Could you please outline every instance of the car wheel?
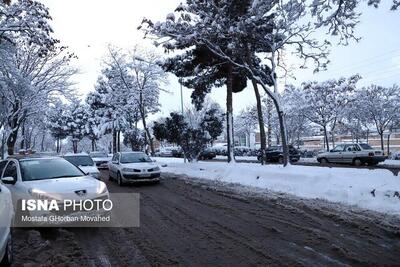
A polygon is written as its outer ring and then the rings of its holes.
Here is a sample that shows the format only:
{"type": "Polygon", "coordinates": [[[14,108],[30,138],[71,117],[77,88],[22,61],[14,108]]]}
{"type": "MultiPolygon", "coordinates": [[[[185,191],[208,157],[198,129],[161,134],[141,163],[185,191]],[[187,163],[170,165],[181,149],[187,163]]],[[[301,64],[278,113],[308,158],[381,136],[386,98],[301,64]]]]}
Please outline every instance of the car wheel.
{"type": "Polygon", "coordinates": [[[278,163],[281,164],[283,164],[283,157],[279,157],[278,159],[278,163]]]}
{"type": "Polygon", "coordinates": [[[324,165],[328,164],[329,163],[327,159],[325,158],[321,158],[320,161],[321,164],[324,165]]]}
{"type": "Polygon", "coordinates": [[[123,179],[122,181],[122,177],[119,171],[117,174],[117,181],[119,186],[123,186],[124,184],[123,179]]]}
{"type": "Polygon", "coordinates": [[[353,160],[353,165],[358,167],[361,166],[362,166],[363,162],[362,163],[361,159],[357,158],[353,160]]]}
{"type": "Polygon", "coordinates": [[[0,263],[0,266],[2,266],[6,267],[11,266],[13,254],[12,251],[12,239],[11,237],[7,244],[5,253],[4,257],[0,263]]]}

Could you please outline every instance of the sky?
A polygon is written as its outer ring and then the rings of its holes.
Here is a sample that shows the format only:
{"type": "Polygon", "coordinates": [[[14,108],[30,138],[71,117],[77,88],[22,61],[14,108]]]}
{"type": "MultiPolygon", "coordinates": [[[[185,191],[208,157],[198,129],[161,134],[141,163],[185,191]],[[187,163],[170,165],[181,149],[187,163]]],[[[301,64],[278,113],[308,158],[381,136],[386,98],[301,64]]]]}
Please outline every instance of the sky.
{"type": "MultiPolygon", "coordinates": [[[[75,65],[80,69],[80,74],[75,77],[76,86],[82,98],[89,92],[93,90],[102,65],[102,60],[106,54],[108,44],[128,49],[132,48],[137,44],[154,49],[150,41],[143,39],[143,33],[136,29],[144,17],[148,18],[154,21],[165,19],[166,15],[174,10],[182,0],[154,0],[138,1],[115,0],[111,1],[97,0],[39,0],[48,7],[53,18],[52,24],[56,37],[73,52],[79,57],[75,65]]],[[[313,80],[321,81],[343,76],[347,77],[359,73],[363,78],[358,85],[365,86],[372,83],[389,86],[397,82],[400,77],[400,37],[399,33],[400,19],[400,11],[394,12],[389,10],[391,1],[384,1],[379,9],[366,6],[365,1],[360,11],[364,14],[356,30],[357,35],[363,38],[358,43],[354,42],[347,46],[338,46],[336,40],[332,39],[333,44],[329,58],[331,62],[327,71],[314,75],[312,71],[312,66],[307,70],[300,70],[296,64],[292,65],[293,70],[292,74],[296,79],[289,77],[283,82],[299,85],[303,82],[313,80]]],[[[161,93],[160,101],[162,106],[161,112],[155,116],[166,116],[172,111],[180,110],[180,86],[175,76],[169,74],[169,84],[164,87],[171,93],[161,93]]],[[[255,104],[254,90],[250,86],[242,92],[234,95],[234,112],[238,113],[247,106],[255,104]]],[[[224,88],[215,88],[209,96],[224,108],[226,95],[224,88]]],[[[191,101],[190,96],[191,90],[183,88],[184,106],[190,106],[191,101]]],[[[291,59],[289,54],[290,63],[296,61],[291,59]]]]}

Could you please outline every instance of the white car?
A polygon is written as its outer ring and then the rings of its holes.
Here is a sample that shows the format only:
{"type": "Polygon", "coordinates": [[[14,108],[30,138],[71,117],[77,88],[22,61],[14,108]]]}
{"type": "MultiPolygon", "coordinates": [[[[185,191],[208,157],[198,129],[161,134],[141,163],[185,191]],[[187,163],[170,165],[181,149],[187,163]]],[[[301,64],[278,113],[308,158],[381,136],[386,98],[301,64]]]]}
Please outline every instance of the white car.
{"type": "Polygon", "coordinates": [[[109,176],[110,180],[116,180],[121,187],[124,183],[146,182],[159,182],[161,173],[160,167],[148,156],[142,152],[121,152],[114,154],[112,160],[109,164],[109,176]]]}
{"type": "MultiPolygon", "coordinates": [[[[11,227],[13,216],[13,208],[11,196],[10,192],[4,185],[0,184],[0,266],[10,266],[12,262],[12,246],[11,231],[11,227]]],[[[0,171],[2,170],[3,164],[0,163],[0,171]]]]}
{"type": "MultiPolygon", "coordinates": [[[[0,164],[6,164],[4,169],[1,174],[1,181],[11,192],[12,197],[16,213],[21,209],[20,205],[22,200],[31,199],[41,199],[54,200],[61,202],[67,199],[78,199],[83,201],[93,199],[109,199],[109,193],[105,183],[83,173],[80,169],[63,158],[57,157],[47,157],[27,156],[21,156],[9,157],[7,160],[0,162],[0,164]]],[[[35,216],[48,215],[50,211],[44,210],[39,214],[35,213],[35,216]]],[[[15,221],[18,223],[21,218],[16,217],[15,221]]]]}
{"type": "Polygon", "coordinates": [[[107,154],[108,153],[100,152],[90,152],[90,156],[95,163],[98,169],[106,169],[108,168],[108,164],[112,157],[107,154]]]}
{"type": "Polygon", "coordinates": [[[99,180],[100,180],[100,172],[95,163],[89,155],[85,153],[81,153],[77,154],[68,153],[63,156],[64,160],[65,159],[76,166],[80,168],[84,173],[93,177],[99,180]]]}

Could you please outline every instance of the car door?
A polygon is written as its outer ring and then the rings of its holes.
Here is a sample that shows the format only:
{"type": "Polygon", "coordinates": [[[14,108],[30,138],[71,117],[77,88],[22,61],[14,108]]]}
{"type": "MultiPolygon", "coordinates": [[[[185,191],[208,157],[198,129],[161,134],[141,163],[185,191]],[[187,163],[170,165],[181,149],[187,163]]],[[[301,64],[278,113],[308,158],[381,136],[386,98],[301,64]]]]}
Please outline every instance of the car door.
{"type": "Polygon", "coordinates": [[[334,149],[330,151],[328,161],[334,163],[339,163],[343,162],[343,154],[345,145],[339,145],[334,148],[334,149]]]}
{"type": "MultiPolygon", "coordinates": [[[[7,210],[12,208],[10,206],[9,208],[10,196],[8,190],[4,185],[0,183],[0,247],[2,247],[4,242],[7,237],[8,232],[8,228],[5,226],[9,224],[7,220],[8,218],[7,214],[11,211],[7,210]]],[[[5,167],[7,163],[7,161],[1,161],[0,164],[0,178],[2,174],[5,167]]],[[[1,259],[1,251],[0,253],[0,261],[1,259]]]]}
{"type": "Polygon", "coordinates": [[[118,153],[114,154],[114,155],[111,161],[111,163],[109,169],[110,172],[112,177],[116,178],[117,177],[117,173],[118,169],[117,171],[118,166],[117,164],[119,161],[119,153],[118,153]]]}
{"type": "Polygon", "coordinates": [[[358,150],[359,149],[357,145],[351,144],[345,146],[344,151],[342,154],[342,162],[345,163],[352,163],[354,158],[356,157],[356,154],[358,150]]]}

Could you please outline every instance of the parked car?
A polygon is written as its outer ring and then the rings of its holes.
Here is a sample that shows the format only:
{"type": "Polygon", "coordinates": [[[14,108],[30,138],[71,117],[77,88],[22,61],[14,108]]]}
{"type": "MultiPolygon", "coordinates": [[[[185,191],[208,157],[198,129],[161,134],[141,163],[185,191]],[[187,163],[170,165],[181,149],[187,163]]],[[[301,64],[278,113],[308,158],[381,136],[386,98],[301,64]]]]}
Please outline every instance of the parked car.
{"type": "Polygon", "coordinates": [[[65,159],[79,168],[86,174],[91,176],[99,180],[100,180],[100,173],[98,169],[96,164],[89,155],[85,153],[81,153],[77,154],[68,153],[63,156],[64,160],[65,159]]]}
{"type": "MultiPolygon", "coordinates": [[[[268,148],[267,148],[265,152],[265,161],[268,162],[277,162],[281,164],[283,163],[283,147],[281,146],[272,146],[268,148]]],[[[300,154],[297,149],[296,149],[291,145],[288,146],[289,150],[289,158],[290,162],[295,162],[299,161],[300,157],[300,154]]],[[[258,161],[261,161],[261,152],[257,157],[258,161]]]]}
{"type": "MultiPolygon", "coordinates": [[[[44,199],[62,201],[69,199],[73,196],[83,201],[91,199],[109,199],[109,193],[105,183],[88,176],[77,167],[63,158],[57,157],[42,157],[34,155],[19,155],[11,157],[1,163],[6,166],[1,174],[1,181],[11,192],[16,212],[22,211],[20,206],[22,199],[44,199]]],[[[50,211],[42,210],[44,211],[35,211],[35,216],[48,216],[50,211]]],[[[21,218],[16,218],[17,223],[21,218]]]]}
{"type": "Polygon", "coordinates": [[[317,160],[322,164],[331,163],[343,163],[352,164],[356,166],[360,166],[364,164],[376,165],[380,162],[384,162],[386,158],[384,155],[383,151],[374,149],[368,144],[362,144],[351,143],[349,144],[342,144],[337,146],[333,149],[328,152],[322,153],[317,156],[317,160]]]}
{"type": "Polygon", "coordinates": [[[112,161],[109,164],[109,176],[110,180],[116,180],[120,186],[124,185],[125,183],[146,182],[159,182],[161,173],[160,167],[152,160],[149,156],[142,152],[119,152],[113,155],[112,161]]]}
{"type": "Polygon", "coordinates": [[[400,151],[396,151],[398,152],[394,152],[391,156],[391,159],[394,160],[400,160],[400,151]]]}
{"type": "Polygon", "coordinates": [[[180,147],[161,147],[155,154],[155,156],[160,157],[182,157],[183,155],[182,151],[180,147]]]}
{"type": "Polygon", "coordinates": [[[216,157],[216,153],[212,148],[208,148],[204,150],[200,153],[199,158],[199,160],[211,160],[215,158],[216,157]]]}
{"type": "MultiPolygon", "coordinates": [[[[4,185],[0,184],[0,266],[10,266],[12,262],[12,255],[13,257],[12,248],[12,242],[11,229],[13,217],[13,210],[14,212],[12,201],[11,194],[9,190],[4,185]]],[[[0,162],[0,175],[3,170],[7,162],[0,162]]]]}
{"type": "Polygon", "coordinates": [[[103,152],[90,152],[90,156],[95,163],[98,169],[107,169],[108,167],[108,163],[111,159],[113,157],[110,157],[107,153],[103,152]]]}

